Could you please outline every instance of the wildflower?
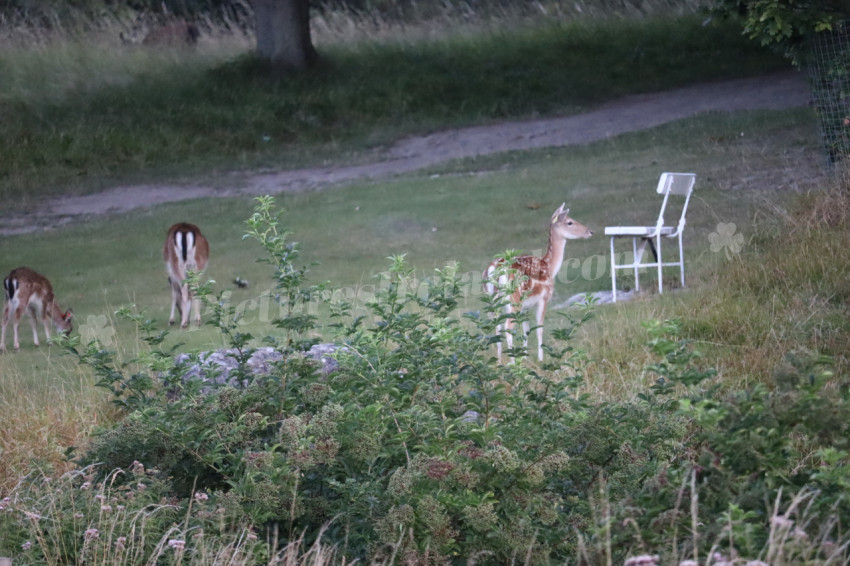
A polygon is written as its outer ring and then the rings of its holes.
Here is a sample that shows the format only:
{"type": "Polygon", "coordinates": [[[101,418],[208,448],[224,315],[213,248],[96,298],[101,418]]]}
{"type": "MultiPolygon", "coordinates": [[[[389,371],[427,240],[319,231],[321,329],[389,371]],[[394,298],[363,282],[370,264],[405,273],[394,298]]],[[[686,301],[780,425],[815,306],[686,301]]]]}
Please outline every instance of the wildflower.
{"type": "Polygon", "coordinates": [[[768,564],[762,561],[758,560],[752,560],[754,561],[750,561],[746,562],[745,566],[769,566],[768,564]]]}
{"type": "Polygon", "coordinates": [[[143,464],[136,460],[134,460],[130,467],[131,471],[135,474],[141,474],[145,472],[145,468],[143,464]]]}
{"type": "Polygon", "coordinates": [[[125,508],[125,506],[120,504],[116,506],[116,509],[119,511],[123,511],[125,508]]]}
{"type": "Polygon", "coordinates": [[[168,546],[173,549],[178,550],[183,550],[185,546],[185,540],[172,539],[168,541],[168,546]]]}
{"type": "Polygon", "coordinates": [[[630,557],[624,562],[624,566],[658,566],[660,557],[657,555],[640,555],[638,556],[630,557]]]}
{"type": "Polygon", "coordinates": [[[821,545],[821,548],[826,556],[831,556],[836,550],[837,546],[834,541],[828,540],[824,540],[821,545]]]}
{"type": "Polygon", "coordinates": [[[78,512],[73,514],[73,518],[76,519],[81,519],[85,516],[82,513],[78,512]]]}
{"type": "Polygon", "coordinates": [[[48,483],[52,481],[52,478],[50,477],[44,477],[43,480],[44,483],[48,483]]]}
{"type": "Polygon", "coordinates": [[[207,494],[203,492],[196,492],[194,495],[195,500],[199,502],[207,501],[209,498],[208,494],[207,494]]]}
{"type": "Polygon", "coordinates": [[[80,486],[80,490],[84,490],[83,491],[87,490],[91,488],[91,483],[90,481],[86,481],[80,486]]]}
{"type": "Polygon", "coordinates": [[[771,524],[778,528],[789,528],[794,525],[794,521],[784,516],[780,515],[776,515],[771,518],[771,524]]]}
{"type": "Polygon", "coordinates": [[[429,458],[426,463],[426,467],[425,471],[427,476],[432,479],[443,479],[456,467],[453,463],[435,458],[429,458]]]}
{"type": "Polygon", "coordinates": [[[498,517],[495,512],[494,507],[494,503],[490,502],[486,502],[473,506],[465,506],[462,511],[465,523],[469,525],[474,530],[480,532],[490,532],[498,522],[498,517]]]}
{"type": "Polygon", "coordinates": [[[679,566],[699,566],[697,562],[693,560],[687,560],[680,562],[679,566]]]}
{"type": "Polygon", "coordinates": [[[96,499],[100,501],[104,501],[106,498],[106,496],[102,494],[99,494],[95,496],[95,500],[96,499]]]}
{"type": "Polygon", "coordinates": [[[99,538],[99,533],[98,529],[94,528],[90,528],[85,531],[84,535],[87,540],[91,539],[95,539],[99,538]]]}
{"type": "Polygon", "coordinates": [[[126,536],[121,536],[116,539],[115,544],[116,548],[119,549],[124,549],[125,547],[126,542],[127,538],[126,536]]]}
{"type": "Polygon", "coordinates": [[[247,535],[247,539],[253,541],[257,540],[257,538],[258,538],[256,534],[252,532],[249,532],[247,535]]]}
{"type": "Polygon", "coordinates": [[[141,483],[137,484],[137,489],[141,491],[145,490],[147,486],[145,484],[141,483]]]}
{"type": "Polygon", "coordinates": [[[32,547],[32,542],[28,540],[21,544],[21,549],[25,551],[27,551],[31,549],[32,547]]]}
{"type": "Polygon", "coordinates": [[[101,511],[109,513],[108,512],[112,511],[112,506],[107,504],[101,506],[101,511]]]}
{"type": "Polygon", "coordinates": [[[497,470],[503,472],[511,472],[519,467],[520,463],[517,454],[506,447],[499,445],[495,445],[487,450],[486,457],[490,464],[497,470]]]}

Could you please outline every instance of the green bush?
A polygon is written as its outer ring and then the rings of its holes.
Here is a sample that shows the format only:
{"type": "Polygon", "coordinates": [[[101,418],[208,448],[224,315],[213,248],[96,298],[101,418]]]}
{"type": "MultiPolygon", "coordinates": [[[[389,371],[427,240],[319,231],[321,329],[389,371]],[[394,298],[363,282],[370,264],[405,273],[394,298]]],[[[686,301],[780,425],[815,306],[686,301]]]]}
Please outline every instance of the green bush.
{"type": "MultiPolygon", "coordinates": [[[[850,481],[847,465],[850,412],[847,380],[836,378],[831,371],[829,358],[808,353],[792,353],[784,365],[774,372],[772,389],[758,384],[750,390],[736,391],[720,397],[710,388],[699,394],[677,399],[671,411],[691,424],[687,447],[654,478],[646,483],[629,504],[640,511],[638,520],[643,526],[645,540],[660,543],[678,528],[686,532],[693,527],[691,498],[697,498],[702,538],[719,541],[721,547],[744,556],[754,556],[774,542],[771,538],[777,518],[801,525],[827,539],[835,535],[832,529],[850,520],[850,506],[844,495],[850,481]],[[807,500],[805,508],[778,516],[779,506],[792,508],[800,496],[807,500]]],[[[684,540],[684,552],[694,541],[684,540]]]]}
{"type": "MultiPolygon", "coordinates": [[[[308,338],[316,321],[303,308],[317,295],[317,288],[305,286],[306,269],[297,267],[299,248],[279,225],[270,199],[262,199],[249,224],[249,234],[265,247],[279,283],[276,297],[286,314],[276,325],[285,333],[272,341],[286,356],[269,376],[253,376],[244,367],[251,337],[234,333],[235,318],[218,300],[214,320],[240,353],[238,378],[246,387],[223,386],[205,394],[199,380],[184,381],[185,366],[162,368],[150,361],[168,359],[172,352],[158,352],[145,364],[148,370],[126,377],[104,361],[104,353],[94,345],[80,354],[131,412],[115,428],[100,435],[80,463],[103,462],[103,469],[127,468],[136,460],[159,470],[177,498],[189,499],[199,489],[238,514],[242,523],[280,529],[289,541],[306,531],[308,541],[322,532],[326,542],[346,545],[346,554],[384,558],[394,555],[425,561],[425,557],[482,556],[496,564],[531,556],[534,563],[576,552],[576,528],[592,527],[594,510],[585,497],[604,479],[610,498],[621,498],[657,472],[658,462],[669,458],[683,429],[677,416],[654,414],[650,405],[599,405],[574,395],[586,361],[585,353],[568,347],[550,351],[551,362],[540,369],[524,363],[498,365],[492,355],[496,324],[504,316],[500,299],[487,299],[480,312],[459,313],[460,283],[455,265],[437,271],[426,292],[411,291],[411,271],[402,257],[394,257],[366,317],[351,317],[351,305],[335,304],[332,325],[343,347],[337,352],[338,370],[326,376],[315,363],[299,354],[315,341],[308,338]]],[[[587,309],[555,334],[564,340],[592,314],[587,309]]],[[[156,349],[162,338],[139,316],[133,315],[156,349]]],[[[522,362],[526,351],[519,346],[511,352],[522,362]]]]}
{"type": "MultiPolygon", "coordinates": [[[[62,556],[62,562],[98,548],[104,561],[115,554],[116,541],[144,517],[146,536],[128,538],[138,556],[205,554],[211,541],[226,549],[236,544],[247,561],[266,559],[288,543],[332,545],[343,556],[388,563],[547,563],[574,559],[589,563],[622,560],[634,552],[663,551],[671,563],[717,542],[725,552],[758,557],[764,548],[785,548],[774,536],[777,525],[798,524],[834,539],[836,526],[850,519],[843,495],[848,486],[847,389],[828,370],[828,359],[800,355],[775,373],[776,388],[719,395],[714,371],[702,367],[699,355],[681,335],[681,322],[647,322],[648,346],[659,360],[647,369],[659,377],[650,389],[631,402],[605,403],[577,394],[588,355],[570,346],[569,338],[592,313],[580,311],[555,333],[560,345],[541,368],[531,364],[522,346],[511,350],[518,363],[500,366],[492,355],[496,324],[505,317],[502,299],[485,298],[479,312],[460,312],[461,285],[455,265],[437,271],[426,291],[415,292],[404,257],[394,257],[365,316],[353,317],[350,303],[333,306],[330,326],[338,339],[337,370],[329,374],[302,353],[313,344],[316,320],[307,308],[322,288],[308,285],[298,246],[280,224],[272,199],[265,197],[248,223],[247,237],[259,240],[274,271],[283,318],[275,323],[281,334],[266,340],[284,355],[268,375],[253,375],[248,366],[255,339],[237,331],[237,312],[194,278],[191,285],[214,307],[212,321],[231,344],[238,365],[227,384],[213,386],[187,374],[188,363],[176,364],[154,324],[127,308],[122,313],[136,322],[152,348],[143,358],[120,368],[96,342],[83,347],[66,337],[68,349],[89,365],[127,413],[117,425],[99,434],[79,460],[83,471],[63,479],[67,487],[56,492],[33,479],[0,505],[20,513],[0,513],[0,528],[9,535],[0,550],[14,555],[36,539],[42,557],[62,556]],[[86,534],[112,524],[108,542],[86,534]],[[91,503],[93,485],[108,510],[91,503]],[[55,517],[48,530],[38,517],[55,517]],[[161,509],[155,520],[144,513],[161,509]]],[[[835,559],[845,550],[807,546],[807,555],[835,559]]]]}

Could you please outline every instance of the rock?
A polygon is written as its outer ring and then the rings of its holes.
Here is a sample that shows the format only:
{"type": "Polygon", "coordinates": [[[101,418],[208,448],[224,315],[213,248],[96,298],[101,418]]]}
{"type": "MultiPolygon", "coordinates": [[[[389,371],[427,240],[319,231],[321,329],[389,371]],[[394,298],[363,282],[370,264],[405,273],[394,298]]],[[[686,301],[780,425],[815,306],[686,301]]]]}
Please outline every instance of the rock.
{"type": "MultiPolygon", "coordinates": [[[[613,303],[613,295],[612,291],[596,291],[598,292],[575,294],[565,301],[555,306],[554,309],[564,309],[587,304],[589,297],[596,299],[595,304],[600,305],[613,303]]],[[[629,291],[617,291],[617,302],[631,300],[635,295],[634,289],[629,291]]]]}
{"type": "MultiPolygon", "coordinates": [[[[244,387],[245,383],[239,383],[230,377],[231,373],[237,369],[238,364],[237,357],[239,352],[235,349],[223,349],[208,352],[204,352],[198,355],[198,362],[188,365],[182,379],[186,381],[193,379],[199,379],[204,382],[220,386],[225,384],[244,387]]],[[[248,369],[253,376],[270,375],[274,363],[282,361],[284,357],[282,353],[271,347],[261,347],[253,350],[247,362],[248,369]]],[[[327,375],[337,370],[339,366],[332,354],[340,347],[335,344],[316,344],[308,351],[304,355],[315,360],[321,364],[320,371],[323,375],[327,375]]],[[[192,357],[188,354],[181,354],[174,360],[178,364],[189,364],[192,357]]]]}

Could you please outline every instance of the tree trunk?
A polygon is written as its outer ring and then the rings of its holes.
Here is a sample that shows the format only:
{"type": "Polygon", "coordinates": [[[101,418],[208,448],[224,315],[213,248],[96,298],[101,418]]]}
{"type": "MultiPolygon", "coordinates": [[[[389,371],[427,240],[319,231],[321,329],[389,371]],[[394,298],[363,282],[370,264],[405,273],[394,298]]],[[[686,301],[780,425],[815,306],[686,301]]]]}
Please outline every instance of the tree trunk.
{"type": "Polygon", "coordinates": [[[318,61],[318,55],[312,43],[310,23],[309,0],[253,0],[258,55],[270,63],[274,71],[282,73],[304,70],[313,66],[318,61]]]}

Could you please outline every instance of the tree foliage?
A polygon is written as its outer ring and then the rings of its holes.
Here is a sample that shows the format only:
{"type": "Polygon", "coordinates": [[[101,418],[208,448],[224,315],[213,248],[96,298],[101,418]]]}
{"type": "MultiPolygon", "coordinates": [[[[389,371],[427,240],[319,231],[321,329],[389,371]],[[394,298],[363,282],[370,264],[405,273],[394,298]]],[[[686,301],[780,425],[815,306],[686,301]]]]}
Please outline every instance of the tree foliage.
{"type": "Polygon", "coordinates": [[[845,0],[718,0],[712,11],[716,15],[727,17],[742,17],[744,34],[766,46],[777,47],[796,62],[800,45],[806,38],[814,34],[832,30],[837,23],[850,17],[850,3],[845,0]]]}

